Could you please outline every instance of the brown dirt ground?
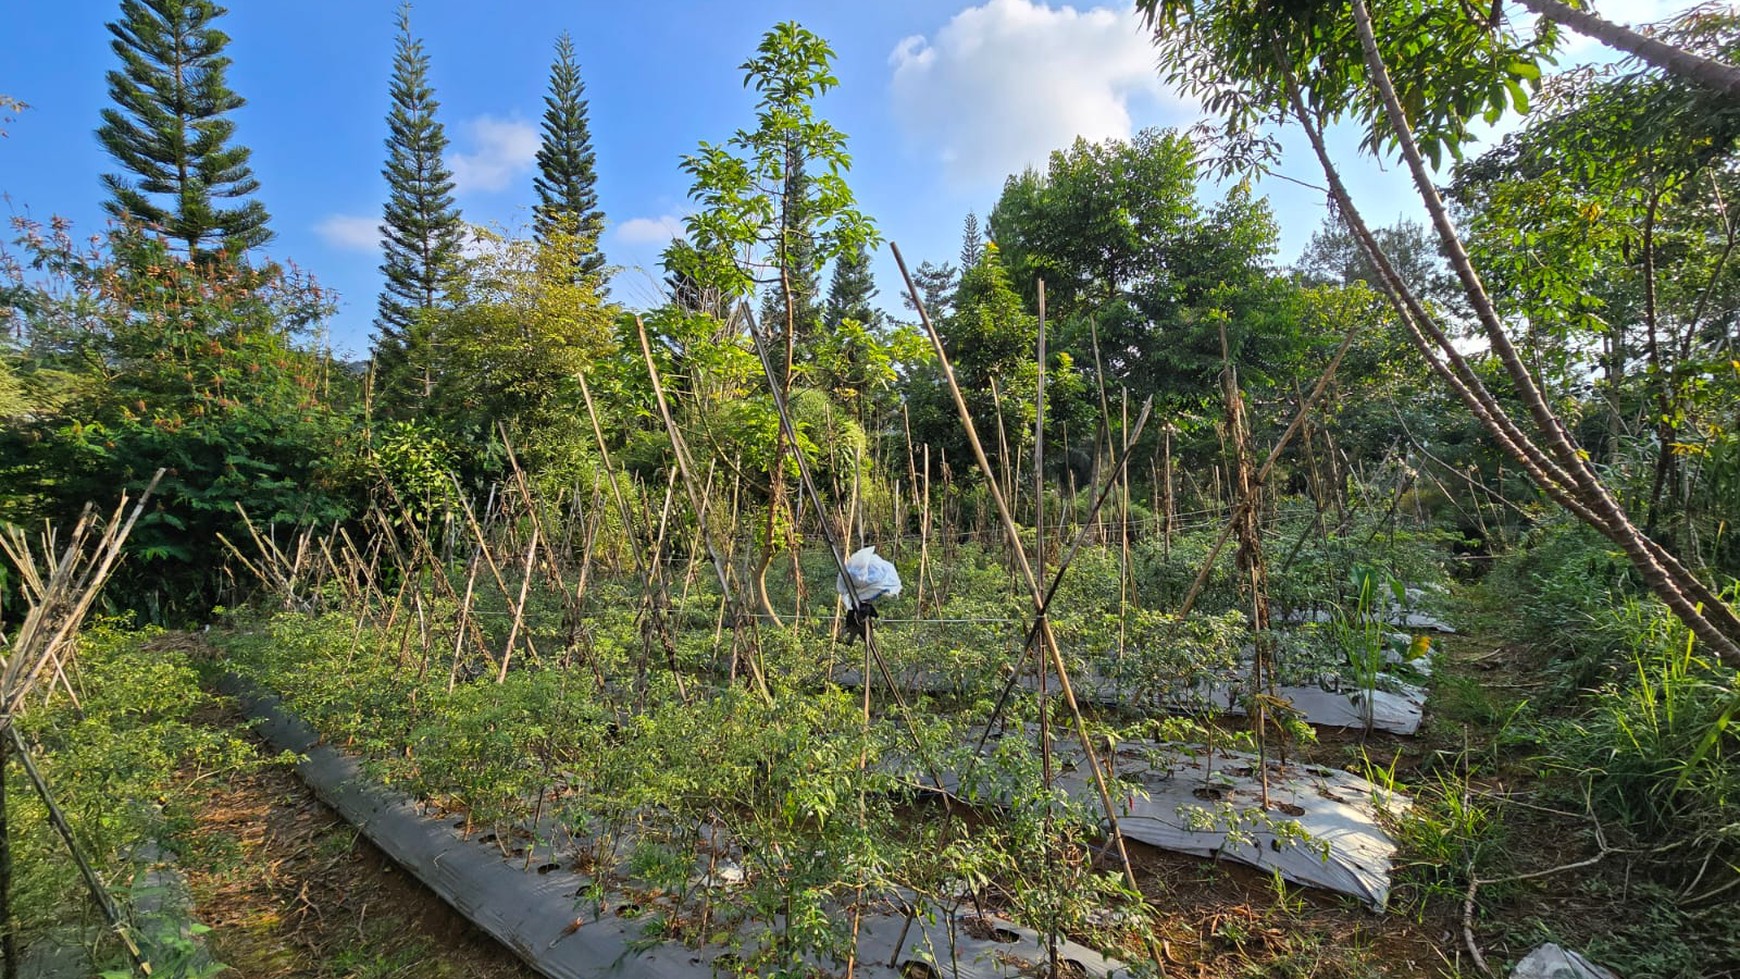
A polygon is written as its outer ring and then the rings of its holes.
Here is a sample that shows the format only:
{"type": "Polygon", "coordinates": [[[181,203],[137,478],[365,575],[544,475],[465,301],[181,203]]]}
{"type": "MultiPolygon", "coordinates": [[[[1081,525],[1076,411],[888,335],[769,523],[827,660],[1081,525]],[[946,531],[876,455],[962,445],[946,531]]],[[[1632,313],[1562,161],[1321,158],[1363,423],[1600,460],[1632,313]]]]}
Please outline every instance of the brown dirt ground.
{"type": "MultiPolygon", "coordinates": [[[[483,979],[523,979],[537,974],[394,864],[319,801],[285,765],[268,764],[209,789],[197,807],[186,866],[198,917],[214,929],[205,937],[217,959],[231,966],[223,975],[261,979],[389,979],[393,977],[479,977],[483,979]]],[[[234,711],[220,711],[210,721],[232,727],[241,723],[234,711]]]]}
{"type": "Polygon", "coordinates": [[[1350,900],[1291,885],[1282,896],[1269,874],[1228,862],[1218,863],[1134,843],[1128,845],[1139,883],[1156,914],[1169,976],[1198,979],[1269,976],[1332,979],[1339,977],[1432,977],[1450,974],[1458,953],[1449,923],[1395,913],[1376,914],[1350,900]]]}
{"type": "MultiPolygon", "coordinates": [[[[1271,875],[1231,862],[1214,862],[1131,842],[1128,847],[1141,889],[1154,909],[1170,976],[1194,979],[1242,979],[1273,976],[1306,979],[1352,979],[1368,977],[1411,979],[1478,974],[1463,945],[1459,903],[1435,897],[1423,901],[1400,874],[1388,913],[1376,914],[1351,899],[1292,885],[1280,891],[1271,875]]],[[[1405,784],[1430,783],[1434,766],[1453,765],[1467,745],[1461,724],[1446,723],[1429,709],[1427,727],[1414,737],[1321,728],[1315,744],[1298,746],[1288,755],[1363,775],[1363,758],[1393,768],[1405,784]]],[[[1503,651],[1459,637],[1439,641],[1438,649],[1456,662],[1452,669],[1467,671],[1469,661],[1485,658],[1482,668],[1513,665],[1503,651]]],[[[1498,963],[1525,950],[1507,949],[1497,936],[1481,935],[1484,953],[1498,963]]]]}

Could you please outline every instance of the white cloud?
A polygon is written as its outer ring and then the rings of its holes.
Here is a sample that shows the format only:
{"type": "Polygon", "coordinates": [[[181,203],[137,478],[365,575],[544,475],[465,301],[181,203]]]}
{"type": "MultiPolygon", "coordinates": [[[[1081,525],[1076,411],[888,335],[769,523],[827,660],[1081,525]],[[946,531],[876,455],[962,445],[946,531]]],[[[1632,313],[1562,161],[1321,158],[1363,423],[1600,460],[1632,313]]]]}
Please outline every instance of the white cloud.
{"type": "Polygon", "coordinates": [[[329,246],[343,250],[363,252],[377,252],[381,246],[380,217],[334,214],[321,220],[313,229],[329,246]]]}
{"type": "Polygon", "coordinates": [[[615,238],[626,245],[664,245],[674,238],[684,237],[685,227],[682,216],[673,214],[664,214],[654,217],[635,217],[621,223],[614,230],[615,238]]]}
{"type": "Polygon", "coordinates": [[[1029,165],[1042,164],[1051,150],[1066,148],[1078,135],[1093,140],[1132,135],[1131,101],[1140,98],[1160,100],[1167,96],[1156,74],[1156,56],[1133,8],[1053,8],[1031,0],[991,0],[959,12],[930,38],[915,35],[902,40],[891,53],[893,106],[914,145],[934,154],[954,181],[969,185],[995,183],[1029,165]]]}
{"type": "Polygon", "coordinates": [[[532,125],[520,120],[501,120],[486,115],[465,122],[462,128],[474,152],[450,154],[447,162],[452,171],[457,193],[492,192],[506,189],[516,177],[532,168],[541,142],[538,132],[532,125]]]}

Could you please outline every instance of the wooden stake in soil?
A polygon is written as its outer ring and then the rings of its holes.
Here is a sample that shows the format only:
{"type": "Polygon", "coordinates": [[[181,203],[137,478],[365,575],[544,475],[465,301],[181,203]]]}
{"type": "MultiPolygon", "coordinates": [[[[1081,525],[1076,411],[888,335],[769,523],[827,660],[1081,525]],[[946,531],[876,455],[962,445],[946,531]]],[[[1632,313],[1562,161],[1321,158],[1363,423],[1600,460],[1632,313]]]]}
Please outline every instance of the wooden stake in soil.
{"type": "Polygon", "coordinates": [[[139,972],[147,977],[153,975],[153,967],[135,942],[119,908],[98,873],[87,860],[62,812],[53,797],[46,782],[31,760],[29,749],[14,724],[7,722],[6,733],[17,757],[47,811],[49,821],[73,858],[81,876],[139,972]]]}
{"type": "Polygon", "coordinates": [[[10,845],[7,812],[6,776],[8,772],[11,752],[11,739],[0,737],[0,960],[0,979],[19,979],[19,965],[16,936],[16,926],[11,913],[11,898],[13,871],[13,862],[10,845]]]}
{"type": "Polygon", "coordinates": [[[987,484],[1035,609],[1039,634],[1058,674],[1060,687],[1074,720],[1077,734],[1090,767],[1111,837],[1116,845],[1128,884],[1133,891],[1139,889],[1099,758],[1076,699],[1065,662],[1045,614],[1046,602],[1037,577],[1027,558],[1020,534],[1001,492],[995,485],[994,471],[987,459],[963,395],[960,390],[940,336],[930,319],[898,248],[891,243],[890,247],[905,279],[913,303],[932,341],[942,373],[978,463],[987,480],[987,484]]]}
{"type": "MultiPolygon", "coordinates": [[[[1036,366],[1035,439],[1033,462],[1036,528],[1035,562],[1042,573],[1045,567],[1044,492],[1043,480],[1046,368],[1046,309],[1044,280],[1037,280],[1037,309],[1038,313],[1036,366]]],[[[1037,687],[1043,788],[1047,800],[1042,832],[1046,879],[1052,879],[1055,854],[1051,845],[1053,784],[1054,778],[1047,682],[1049,670],[1043,657],[1037,657],[1039,670],[1037,687]]],[[[1045,923],[1048,975],[1055,977],[1058,973],[1056,920],[1052,915],[1045,923]]]]}
{"type": "MultiPolygon", "coordinates": [[[[709,525],[707,500],[694,481],[692,461],[688,457],[686,445],[669,409],[644,324],[637,315],[636,320],[638,337],[660,414],[672,443],[673,453],[699,526],[701,536],[718,578],[721,594],[733,623],[733,661],[741,644],[745,621],[740,602],[735,600],[724,560],[715,547],[709,525]]],[[[746,658],[758,691],[766,702],[773,701],[761,667],[759,651],[751,647],[746,658]]]]}
{"type": "MultiPolygon", "coordinates": [[[[1311,408],[1327,387],[1357,334],[1359,327],[1357,323],[1350,327],[1336,353],[1314,387],[1310,395],[1300,406],[1292,421],[1274,445],[1252,479],[1257,485],[1264,483],[1286,447],[1303,424],[1311,408]]],[[[1236,511],[1225,525],[1191,585],[1177,613],[1173,631],[1191,611],[1226,543],[1233,533],[1238,515],[1236,511]]]]}
{"type": "MultiPolygon", "coordinates": [[[[802,451],[783,391],[775,379],[762,338],[746,306],[740,305],[737,313],[746,323],[770,387],[783,436],[788,440],[798,465],[800,486],[816,508],[819,527],[842,583],[851,580],[830,519],[824,508],[806,457],[802,451]]],[[[847,587],[845,596],[865,625],[866,663],[873,660],[897,706],[922,763],[927,769],[946,808],[951,806],[950,795],[913,720],[912,714],[877,644],[871,618],[863,616],[865,606],[853,588],[847,587]]],[[[870,681],[867,671],[863,679],[867,692],[870,681]]]]}
{"type": "Polygon", "coordinates": [[[13,722],[26,706],[28,697],[50,666],[64,683],[63,661],[70,661],[73,638],[122,555],[123,545],[165,471],[159,469],[129,513],[125,495],[95,541],[89,539],[95,520],[90,507],[81,515],[58,558],[54,555],[56,539],[53,530],[46,531],[41,565],[24,532],[12,528],[0,536],[0,549],[13,562],[28,610],[0,666],[0,736],[6,747],[0,750],[0,951],[4,951],[6,975],[17,974],[15,923],[11,920],[10,895],[12,864],[6,833],[4,782],[9,755],[16,755],[105,918],[141,974],[151,976],[152,968],[134,941],[123,917],[100,877],[86,859],[13,722]]]}
{"type": "Polygon", "coordinates": [[[1261,482],[1253,478],[1249,449],[1249,434],[1236,369],[1231,359],[1224,319],[1219,326],[1223,358],[1222,386],[1226,409],[1226,440],[1233,452],[1229,471],[1235,496],[1233,527],[1238,540],[1235,563],[1245,572],[1253,640],[1253,650],[1249,714],[1252,720],[1258,746],[1261,799],[1264,810],[1270,808],[1267,742],[1271,698],[1264,679],[1271,675],[1270,665],[1273,640],[1269,630],[1269,603],[1267,589],[1267,570],[1262,547],[1259,518],[1262,503],[1261,482]]]}
{"type": "Polygon", "coordinates": [[[515,603],[513,619],[505,645],[497,677],[497,684],[505,682],[513,652],[514,645],[523,624],[539,539],[539,528],[534,525],[525,558],[522,582],[518,597],[515,603]]]}

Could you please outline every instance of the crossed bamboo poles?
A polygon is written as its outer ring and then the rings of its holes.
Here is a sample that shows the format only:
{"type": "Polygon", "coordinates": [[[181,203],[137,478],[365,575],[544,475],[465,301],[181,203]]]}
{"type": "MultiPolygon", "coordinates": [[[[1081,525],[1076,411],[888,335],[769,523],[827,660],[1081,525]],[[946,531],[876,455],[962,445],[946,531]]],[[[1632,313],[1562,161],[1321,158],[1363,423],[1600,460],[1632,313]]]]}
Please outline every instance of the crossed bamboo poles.
{"type": "Polygon", "coordinates": [[[0,550],[16,568],[27,611],[15,637],[0,657],[0,949],[5,979],[15,979],[19,966],[15,924],[11,918],[12,863],[6,821],[5,769],[14,754],[47,810],[49,822],[64,843],[101,912],[139,972],[149,977],[154,971],[97,870],[87,859],[14,721],[27,708],[30,697],[46,680],[51,696],[56,682],[76,707],[79,700],[65,673],[82,623],[122,556],[123,546],[165,471],[159,468],[130,510],[124,493],[109,521],[100,521],[88,505],[66,537],[64,548],[52,529],[45,530],[39,553],[22,529],[9,527],[0,533],[0,550]]]}

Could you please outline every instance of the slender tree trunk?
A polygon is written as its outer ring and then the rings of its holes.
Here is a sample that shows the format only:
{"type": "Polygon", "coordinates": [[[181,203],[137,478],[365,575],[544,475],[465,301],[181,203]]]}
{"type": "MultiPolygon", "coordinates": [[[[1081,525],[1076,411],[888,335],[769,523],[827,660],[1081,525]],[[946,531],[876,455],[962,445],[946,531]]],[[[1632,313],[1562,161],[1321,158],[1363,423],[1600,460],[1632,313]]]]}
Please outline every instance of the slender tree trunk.
{"type": "Polygon", "coordinates": [[[1652,486],[1645,514],[1645,526],[1654,528],[1658,522],[1663,491],[1668,483],[1675,462],[1672,447],[1674,435],[1673,410],[1670,400],[1672,383],[1670,373],[1662,357],[1658,319],[1654,229],[1660,197],[1658,193],[1652,193],[1645,216],[1642,245],[1643,253],[1645,296],[1646,355],[1649,366],[1648,376],[1653,392],[1657,415],[1656,428],[1658,443],[1652,486]]]}
{"type": "MultiPolygon", "coordinates": [[[[778,514],[789,507],[785,499],[784,464],[787,447],[783,439],[776,439],[773,461],[769,471],[770,493],[764,528],[763,548],[752,576],[756,600],[761,612],[778,628],[784,624],[774,608],[768,590],[766,576],[779,547],[775,537],[778,528],[778,514]]],[[[795,298],[790,271],[789,237],[794,230],[788,221],[792,213],[789,150],[788,151],[788,176],[783,200],[779,251],[780,285],[784,303],[784,360],[783,375],[780,380],[780,395],[790,397],[795,361],[795,298]]]]}
{"type": "Polygon", "coordinates": [[[1610,47],[1633,55],[1650,65],[1732,97],[1740,97],[1740,68],[1687,51],[1607,20],[1591,12],[1576,9],[1558,0],[1518,0],[1524,7],[1537,15],[1551,19],[1610,47]]]}

